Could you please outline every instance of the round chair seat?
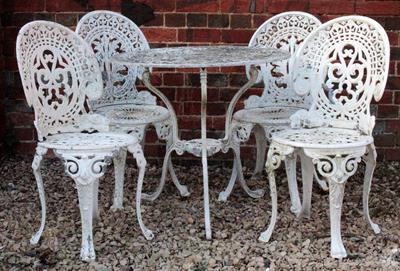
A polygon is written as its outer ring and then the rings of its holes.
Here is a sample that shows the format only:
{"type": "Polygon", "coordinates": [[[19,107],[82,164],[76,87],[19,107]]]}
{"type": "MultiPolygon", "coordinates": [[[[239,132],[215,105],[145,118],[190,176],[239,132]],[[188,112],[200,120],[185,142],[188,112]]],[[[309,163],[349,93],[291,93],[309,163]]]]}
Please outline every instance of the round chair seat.
{"type": "Polygon", "coordinates": [[[98,112],[102,113],[110,120],[112,124],[120,124],[139,125],[153,123],[161,122],[167,120],[170,116],[168,109],[164,107],[156,105],[122,105],[118,106],[113,106],[109,108],[105,107],[98,110],[98,112]]]}
{"type": "Polygon", "coordinates": [[[39,142],[39,145],[48,148],[62,150],[109,150],[109,149],[125,147],[129,145],[137,144],[138,140],[132,135],[107,132],[103,132],[101,133],[94,133],[90,134],[86,133],[65,133],[48,136],[45,141],[39,142]]]}
{"type": "Polygon", "coordinates": [[[285,124],[285,123],[289,124],[290,122],[289,118],[293,114],[299,110],[304,108],[297,107],[281,106],[274,107],[271,106],[267,107],[255,108],[243,109],[238,111],[233,115],[233,119],[240,122],[244,122],[258,124],[266,124],[270,123],[285,124]]]}
{"type": "Polygon", "coordinates": [[[373,143],[373,136],[362,135],[357,131],[346,129],[321,127],[319,128],[303,129],[290,129],[281,131],[273,134],[272,136],[272,140],[278,143],[294,147],[298,147],[320,149],[333,149],[344,148],[361,147],[373,143]]]}

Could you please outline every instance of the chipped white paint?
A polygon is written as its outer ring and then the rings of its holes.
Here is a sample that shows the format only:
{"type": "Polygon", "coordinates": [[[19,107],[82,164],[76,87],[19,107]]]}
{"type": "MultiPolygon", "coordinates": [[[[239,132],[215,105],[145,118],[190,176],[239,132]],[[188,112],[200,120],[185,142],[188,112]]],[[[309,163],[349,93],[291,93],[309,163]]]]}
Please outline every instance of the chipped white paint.
{"type": "MultiPolygon", "coordinates": [[[[386,32],[375,20],[361,16],[347,16],[332,20],[322,25],[306,39],[297,52],[293,67],[294,89],[300,95],[311,95],[312,101],[309,111],[301,111],[292,116],[292,127],[297,129],[289,129],[273,134],[266,166],[270,181],[271,195],[276,195],[274,171],[287,156],[296,151],[301,153],[303,177],[303,203],[300,216],[310,216],[312,185],[312,171],[316,170],[329,184],[330,217],[331,229],[331,257],[344,258],[347,254],[343,245],[340,228],[341,210],[345,184],[348,178],[354,174],[362,158],[366,164],[363,194],[363,208],[365,217],[376,234],[380,232],[379,227],[371,221],[368,209],[368,199],[373,172],[375,167],[376,155],[372,134],[374,126],[374,116],[370,116],[370,104],[373,97],[377,101],[382,97],[388,74],[390,47],[386,32]]],[[[277,201],[273,199],[273,213],[268,230],[260,235],[260,240],[269,241],[276,218],[277,201]]]]}
{"type": "Polygon", "coordinates": [[[135,136],[109,132],[109,121],[101,115],[87,113],[86,106],[89,101],[98,98],[102,95],[102,83],[100,70],[96,59],[91,49],[79,36],[67,28],[52,22],[36,21],[24,25],[18,34],[16,50],[19,70],[28,104],[33,107],[35,115],[35,124],[38,134],[39,140],[32,166],[37,183],[41,205],[41,223],[38,231],[31,239],[31,244],[36,244],[39,240],[44,229],[46,214],[46,206],[44,189],[40,169],[43,157],[50,148],[64,163],[66,172],[75,182],[78,192],[82,224],[82,236],[81,259],[85,261],[95,260],[95,252],[93,244],[92,225],[94,219],[98,218],[97,198],[99,179],[104,173],[107,166],[118,153],[128,151],[132,153],[138,164],[139,172],[136,205],[139,224],[146,238],[150,239],[154,236],[142,223],[140,211],[141,187],[143,180],[146,163],[138,140],[135,136]],[[90,133],[81,133],[85,131],[90,133]]]}

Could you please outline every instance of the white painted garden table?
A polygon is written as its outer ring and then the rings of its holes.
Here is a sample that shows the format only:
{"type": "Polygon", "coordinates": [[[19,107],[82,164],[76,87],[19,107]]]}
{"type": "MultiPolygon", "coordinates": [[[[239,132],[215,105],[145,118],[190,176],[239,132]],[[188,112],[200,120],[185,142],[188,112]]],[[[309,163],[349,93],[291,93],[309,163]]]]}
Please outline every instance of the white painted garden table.
{"type": "MultiPolygon", "coordinates": [[[[230,137],[231,122],[233,111],[237,102],[244,92],[252,86],[256,81],[258,74],[258,70],[257,65],[286,59],[290,57],[290,53],[281,50],[270,48],[263,48],[239,46],[205,46],[201,47],[175,47],[152,49],[138,50],[137,52],[121,54],[113,57],[112,61],[128,66],[140,66],[145,67],[141,80],[142,79],[147,88],[161,98],[169,110],[171,115],[172,143],[165,156],[166,162],[173,150],[180,155],[187,152],[202,158],[203,172],[205,224],[206,238],[211,239],[210,213],[209,208],[208,175],[207,157],[212,155],[220,151],[226,152],[231,148],[234,143],[230,137]],[[170,101],[161,92],[151,85],[149,78],[150,74],[149,69],[153,67],[162,68],[200,68],[201,94],[201,139],[183,140],[179,139],[177,121],[175,112],[170,101]],[[236,94],[233,98],[227,110],[225,128],[225,137],[221,139],[206,138],[206,114],[207,92],[207,67],[224,67],[228,66],[250,66],[249,80],[236,94]]],[[[157,198],[163,187],[164,183],[161,183],[155,193],[157,198]]],[[[245,183],[241,182],[242,187],[249,193],[249,189],[245,183]]],[[[162,174],[165,176],[167,170],[164,166],[162,174]]]]}

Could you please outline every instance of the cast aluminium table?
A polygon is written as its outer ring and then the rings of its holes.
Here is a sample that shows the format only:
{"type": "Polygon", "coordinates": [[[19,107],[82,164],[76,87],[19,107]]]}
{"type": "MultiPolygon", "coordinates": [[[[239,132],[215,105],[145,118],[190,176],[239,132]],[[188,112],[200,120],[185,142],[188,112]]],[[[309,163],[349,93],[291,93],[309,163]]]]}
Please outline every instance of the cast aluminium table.
{"type": "MultiPolygon", "coordinates": [[[[270,48],[263,48],[239,46],[206,46],[202,47],[174,47],[142,50],[132,53],[121,54],[113,57],[112,61],[128,66],[138,66],[145,67],[142,77],[143,82],[147,88],[161,98],[171,115],[172,143],[167,152],[164,158],[167,162],[173,150],[180,155],[187,152],[202,158],[203,172],[204,200],[205,230],[207,239],[211,239],[211,232],[209,202],[207,157],[212,155],[220,151],[226,152],[231,148],[233,143],[230,137],[232,115],[236,104],[245,91],[251,87],[257,80],[258,76],[258,65],[286,59],[291,55],[287,52],[270,48]],[[171,103],[163,94],[150,83],[150,67],[165,68],[200,68],[201,96],[201,139],[181,140],[178,134],[178,128],[176,115],[171,103]],[[207,72],[206,68],[211,67],[240,66],[244,66],[248,67],[249,81],[243,85],[235,95],[229,105],[226,116],[225,129],[225,136],[221,139],[206,138],[206,114],[207,92],[207,72]]],[[[165,183],[161,183],[151,198],[156,198],[160,193],[165,183]]],[[[164,179],[167,169],[165,166],[162,171],[162,180],[166,180],[164,179]]],[[[249,190],[245,183],[241,183],[242,187],[247,191],[249,190]]]]}

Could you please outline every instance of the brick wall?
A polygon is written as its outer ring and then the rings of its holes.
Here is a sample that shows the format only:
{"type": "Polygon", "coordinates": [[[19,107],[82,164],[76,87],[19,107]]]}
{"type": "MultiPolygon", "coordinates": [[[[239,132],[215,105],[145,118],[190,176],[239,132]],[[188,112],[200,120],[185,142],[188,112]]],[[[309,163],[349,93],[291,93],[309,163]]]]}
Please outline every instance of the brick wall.
{"type": "MultiPolygon", "coordinates": [[[[373,110],[378,118],[375,130],[375,137],[380,159],[400,160],[400,118],[399,114],[400,98],[400,1],[338,0],[300,0],[294,1],[280,0],[138,0],[14,0],[4,2],[4,12],[1,17],[4,30],[5,83],[2,89],[6,89],[7,125],[14,125],[14,135],[20,140],[15,149],[19,153],[30,153],[35,145],[35,135],[32,123],[32,113],[25,103],[15,61],[15,41],[18,29],[25,23],[37,19],[52,20],[73,28],[80,17],[88,11],[96,9],[107,9],[122,12],[138,23],[149,41],[152,47],[187,45],[225,44],[246,44],[257,27],[273,15],[285,11],[296,10],[309,12],[320,18],[323,22],[342,15],[357,14],[369,16],[380,22],[387,30],[392,48],[391,55],[390,73],[386,92],[379,104],[373,104],[373,110]]],[[[199,135],[200,119],[199,120],[200,104],[199,77],[195,70],[177,70],[170,69],[155,71],[152,80],[173,102],[178,115],[182,138],[188,138],[199,135]]],[[[224,115],[228,102],[238,88],[244,83],[245,79],[242,68],[210,69],[209,82],[210,88],[208,110],[210,116],[208,120],[209,135],[221,136],[224,123],[224,115]]],[[[148,157],[160,157],[165,152],[152,133],[148,138],[146,149],[148,157]]],[[[242,151],[245,158],[254,158],[253,140],[242,151]]],[[[251,93],[258,93],[260,89],[253,89],[251,93]]]]}

